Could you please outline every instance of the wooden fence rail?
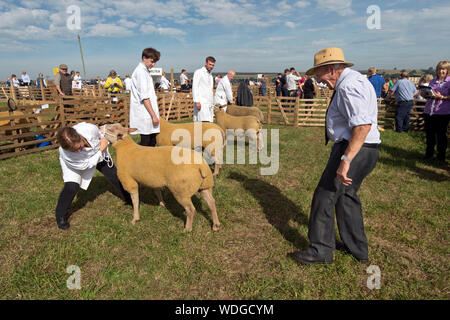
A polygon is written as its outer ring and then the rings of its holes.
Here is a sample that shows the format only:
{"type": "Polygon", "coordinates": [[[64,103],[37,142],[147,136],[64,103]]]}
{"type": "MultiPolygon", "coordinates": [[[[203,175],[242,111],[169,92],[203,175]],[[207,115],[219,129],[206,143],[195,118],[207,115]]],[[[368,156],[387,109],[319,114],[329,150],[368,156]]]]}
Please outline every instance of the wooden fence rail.
{"type": "MultiPolygon", "coordinates": [[[[129,126],[129,94],[108,95],[97,97],[90,95],[77,95],[63,98],[49,93],[49,98],[54,100],[18,100],[18,109],[13,113],[4,105],[0,105],[0,159],[59,147],[56,141],[56,132],[61,126],[72,125],[84,121],[99,125],[116,122],[129,126]]],[[[254,105],[263,111],[265,118],[264,124],[272,124],[299,127],[317,127],[324,126],[326,110],[330,97],[320,97],[316,99],[301,99],[297,97],[278,97],[270,91],[267,96],[254,96],[254,105]]],[[[188,120],[193,118],[193,107],[192,94],[188,92],[158,93],[158,102],[160,117],[170,121],[188,120]]],[[[395,106],[386,105],[381,98],[378,102],[378,119],[379,125],[385,128],[394,128],[395,106]]],[[[423,130],[423,105],[416,104],[411,112],[411,129],[416,130],[423,130]]]]}

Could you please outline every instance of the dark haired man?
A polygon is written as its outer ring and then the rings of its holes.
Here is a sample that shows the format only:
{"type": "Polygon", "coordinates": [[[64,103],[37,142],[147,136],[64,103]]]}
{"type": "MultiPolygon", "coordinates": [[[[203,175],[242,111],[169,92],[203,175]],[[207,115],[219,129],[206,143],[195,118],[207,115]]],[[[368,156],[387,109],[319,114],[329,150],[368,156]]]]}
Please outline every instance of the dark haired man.
{"type": "Polygon", "coordinates": [[[160,52],[152,48],[145,48],[142,53],[142,60],[135,69],[131,78],[130,103],[130,128],[135,128],[138,130],[130,134],[140,134],[141,138],[140,145],[154,147],[156,144],[156,135],[160,132],[159,119],[159,111],[152,77],[150,74],[150,69],[153,68],[160,57],[160,52]]]}
{"type": "Polygon", "coordinates": [[[208,56],[205,62],[205,66],[195,71],[193,78],[192,92],[194,104],[194,121],[209,122],[213,122],[214,112],[213,108],[214,106],[213,88],[214,82],[211,73],[215,65],[216,61],[214,57],[208,56]]]}

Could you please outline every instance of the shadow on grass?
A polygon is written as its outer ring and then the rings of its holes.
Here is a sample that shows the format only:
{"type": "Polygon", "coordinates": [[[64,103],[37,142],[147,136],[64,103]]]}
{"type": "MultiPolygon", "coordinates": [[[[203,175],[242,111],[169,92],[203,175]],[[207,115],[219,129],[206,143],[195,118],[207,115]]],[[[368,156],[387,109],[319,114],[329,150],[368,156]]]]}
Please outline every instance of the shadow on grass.
{"type": "Polygon", "coordinates": [[[111,193],[116,197],[117,197],[119,201],[123,201],[113,186],[108,181],[104,176],[95,176],[91,181],[89,185],[88,190],[84,190],[80,189],[77,193],[75,202],[73,202],[69,210],[69,216],[71,216],[79,210],[83,208],[88,202],[92,202],[99,196],[104,193],[109,191],[111,193]]]}
{"type": "Polygon", "coordinates": [[[381,150],[391,155],[393,158],[387,158],[380,155],[379,162],[390,166],[397,167],[403,167],[415,172],[423,179],[441,182],[442,181],[446,181],[450,178],[445,174],[441,174],[431,170],[423,168],[418,167],[416,163],[425,163],[433,166],[437,168],[449,171],[449,166],[446,164],[440,163],[434,160],[423,160],[423,154],[415,151],[407,150],[392,146],[384,144],[381,145],[381,150]]]}
{"type": "MultiPolygon", "coordinates": [[[[174,197],[172,193],[166,187],[162,191],[163,198],[166,205],[166,209],[175,217],[181,219],[185,225],[186,220],[186,216],[184,208],[180,205],[174,197]]],[[[140,201],[151,206],[159,206],[159,202],[155,194],[153,189],[144,186],[140,186],[139,195],[140,193],[140,201]]],[[[201,200],[195,194],[192,198],[192,202],[196,210],[196,215],[200,214],[208,220],[212,226],[212,219],[210,215],[211,214],[209,209],[206,205],[206,210],[204,210],[201,200]]],[[[195,215],[194,217],[194,224],[195,222],[195,215]]]]}
{"type": "Polygon", "coordinates": [[[308,245],[308,240],[300,234],[298,230],[289,225],[289,221],[292,220],[304,225],[308,225],[308,218],[306,214],[300,210],[298,206],[288,198],[281,193],[280,189],[260,179],[251,179],[244,175],[237,172],[230,172],[229,178],[240,182],[245,189],[248,190],[259,203],[263,209],[263,211],[269,223],[276,228],[285,239],[293,244],[298,249],[305,249],[308,245]]]}

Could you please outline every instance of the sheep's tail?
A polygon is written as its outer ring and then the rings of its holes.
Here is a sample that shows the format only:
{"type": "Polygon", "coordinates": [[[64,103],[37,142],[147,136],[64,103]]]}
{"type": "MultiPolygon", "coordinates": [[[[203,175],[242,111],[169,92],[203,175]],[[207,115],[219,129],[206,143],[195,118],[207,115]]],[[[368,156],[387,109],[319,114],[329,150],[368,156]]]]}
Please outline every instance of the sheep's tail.
{"type": "Polygon", "coordinates": [[[263,121],[264,121],[265,117],[264,119],[264,115],[263,112],[259,109],[258,109],[260,117],[260,120],[263,121]]]}

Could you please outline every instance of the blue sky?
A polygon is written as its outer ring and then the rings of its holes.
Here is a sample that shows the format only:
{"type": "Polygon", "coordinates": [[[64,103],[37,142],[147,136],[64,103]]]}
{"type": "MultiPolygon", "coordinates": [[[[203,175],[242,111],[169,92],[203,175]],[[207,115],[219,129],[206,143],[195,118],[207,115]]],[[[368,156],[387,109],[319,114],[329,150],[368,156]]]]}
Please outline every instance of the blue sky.
{"type": "Polygon", "coordinates": [[[132,72],[138,62],[143,48],[152,46],[161,52],[161,59],[156,66],[161,67],[168,73],[172,67],[177,73],[182,67],[191,72],[203,65],[206,56],[211,55],[217,58],[215,72],[222,72],[234,67],[239,72],[278,72],[293,65],[297,70],[304,71],[312,65],[314,52],[329,46],[338,46],[343,48],[347,60],[355,63],[356,69],[366,69],[371,66],[379,68],[427,68],[450,58],[449,49],[450,30],[446,24],[450,15],[450,1],[394,0],[389,1],[361,0],[292,0],[274,1],[228,0],[216,1],[194,0],[172,0],[168,1],[150,0],[111,0],[89,1],[57,0],[41,1],[37,0],[7,1],[0,0],[0,77],[3,81],[12,73],[20,74],[25,69],[33,78],[40,72],[50,76],[52,68],[64,63],[68,65],[70,70],[82,70],[76,34],[81,36],[88,77],[106,76],[110,69],[115,69],[122,75],[132,72]],[[72,5],[79,6],[81,14],[81,30],[69,30],[66,23],[70,16],[66,9],[72,5]],[[380,8],[381,29],[369,29],[366,22],[371,15],[366,9],[373,4],[380,8]]]}

